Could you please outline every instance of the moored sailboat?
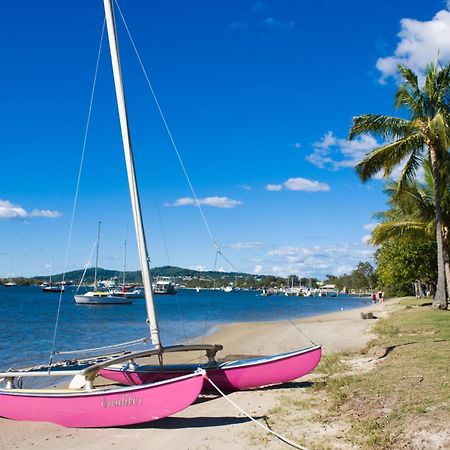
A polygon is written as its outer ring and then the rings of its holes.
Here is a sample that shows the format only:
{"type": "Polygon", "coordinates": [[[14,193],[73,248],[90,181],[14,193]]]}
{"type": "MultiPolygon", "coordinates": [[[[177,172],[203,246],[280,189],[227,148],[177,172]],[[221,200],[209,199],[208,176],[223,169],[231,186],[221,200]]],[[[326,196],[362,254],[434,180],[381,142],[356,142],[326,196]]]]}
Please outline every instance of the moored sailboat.
{"type": "Polygon", "coordinates": [[[121,305],[131,304],[132,302],[128,297],[115,295],[105,288],[100,285],[97,280],[100,236],[101,222],[99,222],[98,225],[96,248],[96,260],[94,274],[94,279],[93,290],[82,294],[75,293],[74,298],[76,303],[82,305],[114,305],[118,304],[121,305]]]}
{"type": "MultiPolygon", "coordinates": [[[[12,369],[0,373],[0,379],[6,386],[0,389],[0,416],[17,420],[46,421],[69,427],[103,427],[118,426],[142,423],[168,416],[185,408],[194,402],[202,388],[204,372],[198,371],[166,381],[129,387],[106,387],[94,388],[94,381],[99,371],[111,364],[124,362],[141,355],[137,352],[129,352],[95,357],[85,360],[74,360],[52,363],[53,349],[49,365],[18,369],[12,369]],[[25,378],[72,376],[82,376],[85,381],[84,389],[71,388],[67,389],[24,389],[21,384],[25,378]]],[[[150,332],[156,347],[159,348],[156,316],[153,306],[148,258],[131,146],[128,130],[126,110],[120,71],[116,33],[112,0],[104,0],[104,5],[115,83],[117,100],[134,218],[141,266],[148,309],[150,332]]]]}
{"type": "Polygon", "coordinates": [[[46,282],[42,283],[40,286],[42,291],[48,293],[59,293],[63,291],[64,291],[64,285],[60,283],[56,284],[52,282],[52,275],[53,261],[50,267],[50,274],[48,283],[46,282]]]}
{"type": "Polygon", "coordinates": [[[4,287],[17,287],[17,283],[12,280],[14,279],[10,276],[9,275],[8,281],[3,284],[4,287]]]}

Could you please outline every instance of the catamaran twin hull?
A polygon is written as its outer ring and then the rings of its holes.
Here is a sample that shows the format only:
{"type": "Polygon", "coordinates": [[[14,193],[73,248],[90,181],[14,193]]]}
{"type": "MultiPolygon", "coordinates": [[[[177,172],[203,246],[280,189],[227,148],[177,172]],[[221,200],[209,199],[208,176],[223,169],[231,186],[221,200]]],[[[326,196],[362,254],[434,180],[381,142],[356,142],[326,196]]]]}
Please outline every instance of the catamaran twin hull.
{"type": "MultiPolygon", "coordinates": [[[[284,383],[294,380],[307,374],[315,369],[321,359],[321,346],[314,346],[292,352],[273,356],[247,359],[202,366],[207,373],[207,377],[222,390],[228,392],[284,383]]],[[[194,365],[139,365],[132,368],[128,365],[113,365],[101,370],[99,374],[105,378],[124,384],[135,385],[169,379],[190,373],[198,367],[194,365]]],[[[205,379],[202,391],[207,392],[215,391],[213,386],[205,379]]]]}
{"type": "Polygon", "coordinates": [[[202,388],[203,380],[203,374],[198,372],[183,377],[148,385],[131,386],[109,389],[98,388],[92,391],[82,390],[64,390],[0,389],[0,417],[17,420],[49,422],[68,427],[90,428],[95,427],[112,427],[143,423],[166,417],[187,408],[196,400],[202,388]]]}

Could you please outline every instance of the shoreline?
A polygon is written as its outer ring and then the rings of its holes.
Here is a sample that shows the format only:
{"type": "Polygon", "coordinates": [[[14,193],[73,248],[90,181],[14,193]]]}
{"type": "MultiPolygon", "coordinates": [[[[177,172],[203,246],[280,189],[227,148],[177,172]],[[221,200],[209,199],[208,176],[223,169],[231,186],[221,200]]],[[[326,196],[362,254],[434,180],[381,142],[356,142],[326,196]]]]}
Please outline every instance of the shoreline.
{"type": "MultiPolygon", "coordinates": [[[[97,450],[115,445],[126,450],[146,447],[150,441],[154,448],[202,450],[213,448],[219,450],[235,450],[259,448],[261,443],[254,440],[255,435],[262,435],[256,426],[222,397],[205,396],[190,407],[168,418],[136,426],[106,429],[68,429],[53,424],[32,422],[16,422],[0,418],[0,450],[6,450],[11,448],[26,449],[30,448],[54,450],[83,448],[97,450]],[[27,434],[22,433],[26,426],[27,434]]],[[[221,343],[224,347],[223,355],[246,354],[250,355],[283,353],[310,343],[304,335],[321,346],[325,354],[348,350],[359,350],[365,347],[372,337],[371,328],[376,320],[363,320],[360,313],[372,311],[377,317],[385,317],[398,300],[393,298],[384,303],[293,320],[293,325],[282,321],[266,322],[252,322],[220,325],[215,333],[208,335],[208,341],[221,343]]],[[[271,411],[278,404],[280,397],[288,395],[291,389],[301,389],[305,382],[314,377],[313,373],[296,381],[283,385],[233,393],[228,396],[251,415],[258,418],[271,416],[271,411]]],[[[264,447],[272,449],[283,449],[287,446],[280,441],[269,439],[264,447]]],[[[281,428],[274,422],[273,429],[281,428]]]]}
{"type": "MultiPolygon", "coordinates": [[[[360,305],[346,309],[341,309],[333,311],[316,313],[317,312],[307,313],[304,315],[292,318],[284,317],[274,320],[241,321],[223,323],[219,322],[215,323],[208,327],[204,335],[197,335],[191,337],[185,342],[191,344],[207,340],[214,339],[215,335],[222,336],[222,331],[232,327],[245,327],[250,326],[255,328],[259,327],[283,325],[287,327],[292,326],[292,322],[297,326],[302,323],[311,321],[322,320],[331,315],[354,311],[365,312],[367,308],[373,308],[372,301],[367,297],[368,301],[366,305],[362,306],[360,305]]],[[[361,298],[366,298],[366,297],[358,297],[361,298]]]]}
{"type": "Polygon", "coordinates": [[[366,343],[371,339],[371,333],[367,334],[366,339],[360,339],[374,321],[369,319],[365,320],[361,319],[361,313],[376,312],[376,317],[380,318],[387,314],[387,308],[397,303],[398,299],[387,299],[383,304],[371,304],[364,306],[315,315],[307,316],[291,319],[283,319],[270,321],[237,322],[225,324],[215,324],[205,337],[199,336],[188,341],[192,343],[198,343],[202,341],[212,341],[224,344],[224,352],[230,351],[235,352],[240,348],[247,352],[251,348],[258,348],[261,354],[276,353],[297,349],[299,344],[308,342],[317,345],[321,345],[325,352],[333,352],[349,350],[358,350],[362,348],[362,340],[366,343]],[[347,331],[346,337],[341,335],[338,339],[329,339],[330,335],[334,336],[341,331],[347,331]],[[267,339],[263,340],[262,336],[266,335],[267,339]],[[270,335],[274,339],[268,339],[270,335]]]}

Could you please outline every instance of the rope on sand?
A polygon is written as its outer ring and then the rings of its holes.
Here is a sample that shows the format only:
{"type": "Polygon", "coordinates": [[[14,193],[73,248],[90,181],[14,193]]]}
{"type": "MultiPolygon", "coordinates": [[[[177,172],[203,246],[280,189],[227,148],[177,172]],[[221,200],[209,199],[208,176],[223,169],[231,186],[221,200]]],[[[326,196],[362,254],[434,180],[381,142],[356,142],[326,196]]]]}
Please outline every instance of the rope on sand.
{"type": "Polygon", "coordinates": [[[264,425],[251,416],[225,394],[205,373],[203,376],[217,391],[223,397],[231,404],[243,414],[246,416],[258,426],[267,432],[269,432],[288,445],[294,448],[301,450],[309,450],[308,448],[301,445],[292,441],[284,436],[270,429],[268,426],[264,425]]]}

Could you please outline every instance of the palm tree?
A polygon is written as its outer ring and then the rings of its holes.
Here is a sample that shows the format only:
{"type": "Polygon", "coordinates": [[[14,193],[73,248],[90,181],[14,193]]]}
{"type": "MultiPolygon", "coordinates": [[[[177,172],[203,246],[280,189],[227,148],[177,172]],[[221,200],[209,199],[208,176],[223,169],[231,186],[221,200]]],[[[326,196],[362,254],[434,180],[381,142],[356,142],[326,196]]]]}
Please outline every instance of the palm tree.
{"type": "MultiPolygon", "coordinates": [[[[436,227],[434,197],[434,185],[430,161],[424,161],[424,182],[413,180],[407,182],[400,191],[398,182],[391,180],[385,184],[385,193],[389,195],[390,199],[388,203],[391,207],[388,211],[379,213],[375,216],[381,221],[373,231],[371,237],[371,244],[378,245],[388,241],[402,239],[413,241],[417,239],[435,241],[436,237],[435,231],[436,227]]],[[[447,285],[447,292],[450,292],[450,257],[448,241],[448,232],[450,221],[450,173],[446,171],[441,174],[442,190],[443,243],[444,263],[447,285]]]]}
{"type": "Polygon", "coordinates": [[[447,168],[448,152],[450,140],[449,132],[450,116],[450,65],[438,68],[434,63],[427,66],[424,87],[419,87],[418,76],[411,70],[401,64],[398,68],[403,81],[398,87],[395,98],[395,108],[407,108],[410,119],[379,115],[364,115],[355,117],[348,138],[353,139],[362,134],[371,133],[379,136],[387,142],[368,153],[355,168],[363,183],[380,171],[384,171],[384,177],[389,177],[394,169],[401,163],[405,163],[398,181],[397,188],[400,192],[407,182],[413,179],[423,157],[430,161],[434,187],[435,225],[438,276],[433,306],[442,309],[447,307],[444,261],[444,235],[442,209],[441,173],[447,168]]]}

